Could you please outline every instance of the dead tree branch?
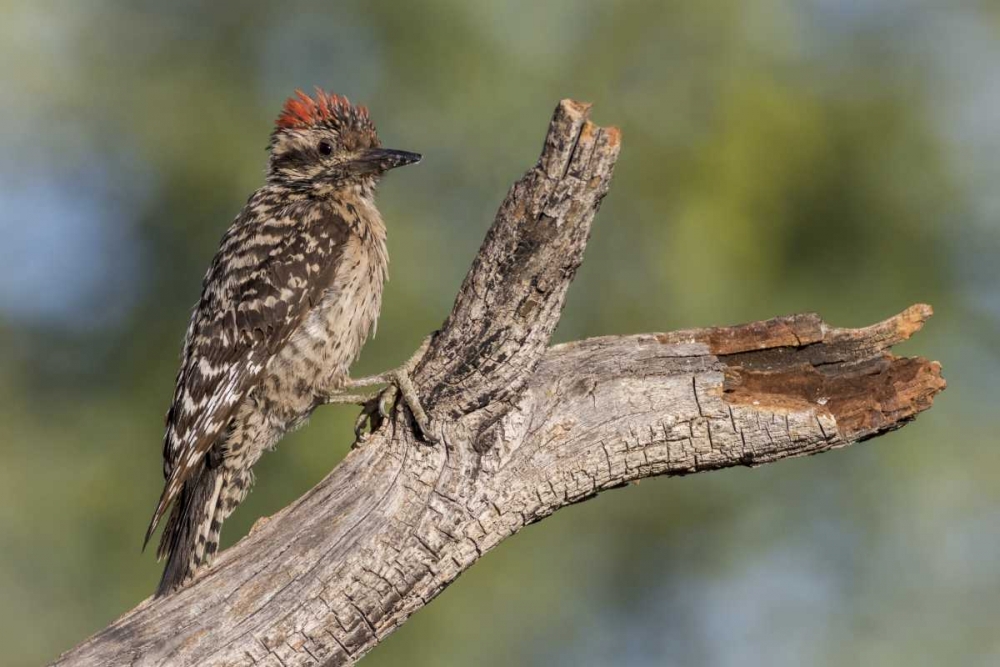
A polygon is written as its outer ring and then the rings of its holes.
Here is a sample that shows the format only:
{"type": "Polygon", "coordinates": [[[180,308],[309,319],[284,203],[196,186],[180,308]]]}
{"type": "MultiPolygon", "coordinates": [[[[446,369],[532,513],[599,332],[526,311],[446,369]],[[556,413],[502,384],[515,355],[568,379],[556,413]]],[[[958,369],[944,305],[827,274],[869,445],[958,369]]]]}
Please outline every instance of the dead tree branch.
{"type": "Polygon", "coordinates": [[[898,428],[927,408],[944,385],[938,363],[892,355],[889,348],[917,331],[932,310],[918,305],[880,324],[858,330],[831,328],[814,315],[801,315],[734,327],[595,339],[548,347],[568,288],[582,259],[593,217],[609,187],[619,148],[619,131],[591,124],[586,105],[564,100],[555,112],[540,160],[508,193],[447,319],[414,372],[414,382],[441,438],[435,446],[417,439],[403,409],[305,496],[225,553],[211,571],[177,594],[142,604],[56,662],[64,666],[145,665],[352,665],[500,541],[561,508],[637,479],[659,475],[683,475],[732,466],[751,466],[841,447],[898,428]]]}

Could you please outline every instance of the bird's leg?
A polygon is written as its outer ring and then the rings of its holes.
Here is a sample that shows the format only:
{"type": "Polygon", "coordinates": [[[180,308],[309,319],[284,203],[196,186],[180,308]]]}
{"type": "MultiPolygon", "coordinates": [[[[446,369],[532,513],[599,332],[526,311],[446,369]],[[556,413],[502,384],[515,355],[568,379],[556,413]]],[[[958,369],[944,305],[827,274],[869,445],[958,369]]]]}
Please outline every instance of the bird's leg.
{"type": "Polygon", "coordinates": [[[392,400],[394,396],[388,396],[388,391],[384,390],[380,392],[355,394],[338,391],[316,396],[315,405],[328,405],[337,404],[360,405],[364,410],[355,422],[355,434],[358,439],[353,446],[358,446],[363,438],[361,434],[366,421],[371,421],[371,431],[374,432],[381,424],[381,420],[388,416],[387,403],[392,400]]]}
{"type": "Polygon", "coordinates": [[[431,431],[429,418],[424,410],[410,377],[410,373],[422,357],[430,343],[431,338],[429,335],[410,359],[398,368],[375,375],[357,379],[348,379],[343,386],[348,389],[352,389],[382,384],[388,385],[374,398],[366,403],[355,424],[355,432],[359,442],[364,440],[363,428],[366,422],[370,423],[370,431],[375,431],[379,426],[374,423],[377,416],[379,423],[388,416],[388,407],[400,394],[410,410],[424,438],[430,442],[436,441],[431,431]]]}
{"type": "Polygon", "coordinates": [[[375,393],[361,394],[339,393],[330,394],[318,397],[318,404],[351,404],[364,406],[378,396],[375,393]]]}
{"type": "MultiPolygon", "coordinates": [[[[378,394],[372,393],[358,394],[336,392],[316,396],[314,406],[324,405],[343,404],[354,405],[358,405],[366,408],[374,399],[378,398],[378,394]]],[[[357,434],[359,428],[356,422],[355,430],[357,434]]]]}

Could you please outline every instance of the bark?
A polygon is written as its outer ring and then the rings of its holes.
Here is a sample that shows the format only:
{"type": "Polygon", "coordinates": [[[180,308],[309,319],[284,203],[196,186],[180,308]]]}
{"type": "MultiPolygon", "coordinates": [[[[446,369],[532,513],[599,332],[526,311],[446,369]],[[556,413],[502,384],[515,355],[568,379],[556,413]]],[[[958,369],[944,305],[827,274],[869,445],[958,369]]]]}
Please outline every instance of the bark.
{"type": "Polygon", "coordinates": [[[893,356],[889,348],[916,332],[931,313],[929,306],[915,305],[897,316],[863,329],[833,329],[814,315],[800,315],[733,327],[601,338],[548,347],[569,286],[582,259],[592,220],[609,185],[621,142],[617,129],[592,125],[587,105],[565,100],[556,108],[539,162],[510,190],[441,330],[434,337],[412,376],[440,440],[433,446],[417,438],[406,410],[400,410],[317,486],[222,555],[210,571],[173,596],[145,602],[58,660],[57,665],[351,665],[499,542],[558,509],[635,480],[658,475],[682,475],[733,466],[751,466],[837,448],[896,429],[927,408],[944,385],[937,362],[893,356]]]}

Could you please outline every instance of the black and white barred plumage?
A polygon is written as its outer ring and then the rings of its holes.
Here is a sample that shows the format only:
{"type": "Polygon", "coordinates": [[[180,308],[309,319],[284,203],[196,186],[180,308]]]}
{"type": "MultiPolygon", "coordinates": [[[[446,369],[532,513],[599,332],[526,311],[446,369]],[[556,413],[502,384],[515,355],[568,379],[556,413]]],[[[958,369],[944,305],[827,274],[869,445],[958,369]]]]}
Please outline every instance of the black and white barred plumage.
{"type": "Polygon", "coordinates": [[[146,535],[147,542],[167,509],[174,505],[160,542],[158,557],[168,559],[157,594],[176,589],[209,563],[217,549],[221,524],[243,499],[253,482],[252,465],[288,431],[300,425],[323,399],[340,388],[377,319],[388,262],[383,221],[373,203],[376,181],[385,170],[417,161],[418,155],[382,149],[366,110],[318,90],[315,99],[301,94],[288,100],[272,135],[267,184],[253,195],[227,231],[204,280],[202,294],[187,331],[172,404],[168,412],[163,450],[166,484],[146,535]]]}

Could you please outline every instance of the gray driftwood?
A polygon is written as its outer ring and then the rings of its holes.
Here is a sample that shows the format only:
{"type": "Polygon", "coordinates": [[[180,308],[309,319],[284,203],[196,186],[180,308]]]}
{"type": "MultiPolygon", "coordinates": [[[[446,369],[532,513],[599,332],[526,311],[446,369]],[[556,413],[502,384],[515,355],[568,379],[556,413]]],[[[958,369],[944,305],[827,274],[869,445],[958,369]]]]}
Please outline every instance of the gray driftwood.
{"type": "Polygon", "coordinates": [[[814,315],[801,315],[734,327],[602,338],[549,347],[567,290],[581,261],[594,215],[607,192],[619,149],[619,131],[590,123],[588,105],[563,100],[554,114],[539,162],[510,190],[445,322],[416,369],[414,380],[441,440],[434,446],[418,440],[403,409],[331,472],[324,481],[222,555],[212,570],[176,595],[143,603],[57,661],[60,666],[153,665],[352,665],[500,541],[565,506],[635,480],[658,475],[683,475],[733,466],[751,466],[840,447],[896,429],[927,407],[944,385],[937,363],[893,356],[889,347],[914,333],[932,311],[917,305],[880,324],[857,330],[831,328],[814,315]]]}

